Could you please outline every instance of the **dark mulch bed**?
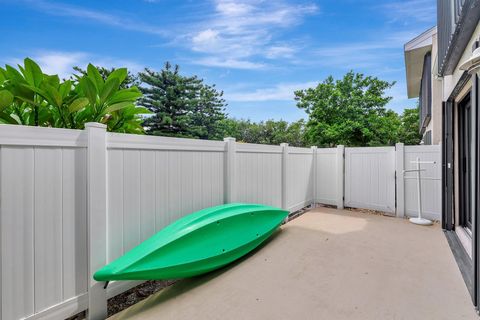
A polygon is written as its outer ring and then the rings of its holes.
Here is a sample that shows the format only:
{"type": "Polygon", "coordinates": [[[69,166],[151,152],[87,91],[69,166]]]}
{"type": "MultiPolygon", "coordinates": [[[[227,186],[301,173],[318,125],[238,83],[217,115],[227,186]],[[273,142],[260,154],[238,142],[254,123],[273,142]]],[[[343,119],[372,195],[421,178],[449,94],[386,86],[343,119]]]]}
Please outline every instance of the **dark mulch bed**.
{"type": "Polygon", "coordinates": [[[153,294],[175,283],[175,280],[169,280],[165,281],[161,280],[154,281],[148,281],[125,292],[109,299],[108,302],[108,315],[109,317],[131,306],[153,294]]]}

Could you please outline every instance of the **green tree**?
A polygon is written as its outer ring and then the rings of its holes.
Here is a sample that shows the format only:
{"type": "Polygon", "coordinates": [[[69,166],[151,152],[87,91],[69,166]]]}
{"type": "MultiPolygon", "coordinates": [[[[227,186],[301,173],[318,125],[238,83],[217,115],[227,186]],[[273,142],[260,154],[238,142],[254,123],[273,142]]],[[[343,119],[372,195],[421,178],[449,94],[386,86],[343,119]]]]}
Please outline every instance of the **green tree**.
{"type": "Polygon", "coordinates": [[[202,139],[219,140],[223,139],[223,133],[224,133],[221,122],[227,117],[224,112],[226,103],[223,97],[223,93],[216,90],[215,85],[211,86],[204,84],[202,84],[198,93],[198,103],[194,104],[194,109],[191,115],[189,131],[192,136],[202,139]]]}
{"type": "Polygon", "coordinates": [[[298,107],[305,110],[309,117],[306,127],[306,139],[308,144],[324,147],[329,147],[341,144],[352,146],[370,146],[389,145],[393,144],[398,133],[399,120],[397,114],[385,108],[386,104],[393,98],[385,96],[385,91],[393,86],[394,82],[381,81],[377,78],[350,71],[340,80],[336,80],[331,76],[315,87],[294,92],[298,107]]]}
{"type": "Polygon", "coordinates": [[[415,145],[419,144],[421,140],[421,136],[419,132],[419,107],[404,109],[400,119],[401,119],[401,126],[399,132],[399,139],[398,137],[399,142],[403,142],[407,145],[415,145]]]}
{"type": "Polygon", "coordinates": [[[145,125],[149,134],[159,135],[208,139],[219,139],[222,133],[219,122],[225,118],[224,110],[225,102],[222,97],[223,92],[218,92],[214,86],[209,86],[196,76],[184,76],[179,73],[179,66],[172,67],[168,61],[162,71],[158,72],[146,69],[138,75],[144,86],[140,87],[144,95],[139,103],[154,114],[145,120],[145,125]]]}
{"type": "Polygon", "coordinates": [[[304,135],[304,120],[300,120],[296,122],[289,123],[282,120],[277,121],[273,120],[268,120],[264,122],[255,123],[248,120],[227,119],[223,122],[225,127],[224,135],[235,137],[237,141],[242,142],[249,143],[266,144],[277,145],[281,143],[290,143],[288,145],[300,147],[305,146],[304,135]]]}

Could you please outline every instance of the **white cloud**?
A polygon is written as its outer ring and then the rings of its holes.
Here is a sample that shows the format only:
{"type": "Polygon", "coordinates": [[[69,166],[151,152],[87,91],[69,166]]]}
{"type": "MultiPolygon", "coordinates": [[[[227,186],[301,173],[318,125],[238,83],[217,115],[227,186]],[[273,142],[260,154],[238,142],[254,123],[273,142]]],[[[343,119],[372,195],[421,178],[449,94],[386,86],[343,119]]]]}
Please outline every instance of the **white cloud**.
{"type": "Polygon", "coordinates": [[[74,66],[83,66],[88,57],[87,53],[79,52],[43,52],[36,55],[32,57],[41,67],[43,72],[49,74],[58,74],[62,78],[68,78],[72,73],[74,66]]]}
{"type": "Polygon", "coordinates": [[[83,8],[83,7],[40,0],[26,0],[32,7],[51,15],[73,17],[97,22],[122,29],[157,35],[166,36],[165,30],[156,26],[144,23],[144,22],[131,19],[127,17],[119,16],[108,13],[83,8]]]}
{"type": "Polygon", "coordinates": [[[255,8],[251,5],[246,3],[240,3],[233,1],[218,1],[216,5],[216,10],[226,16],[235,16],[244,15],[252,11],[255,8]]]}
{"type": "Polygon", "coordinates": [[[270,59],[285,58],[291,58],[297,50],[296,48],[291,46],[285,45],[275,45],[268,48],[267,48],[265,53],[266,57],[270,59]]]}
{"type": "Polygon", "coordinates": [[[229,101],[235,102],[270,101],[294,101],[294,91],[299,90],[315,87],[320,82],[313,81],[308,82],[300,83],[281,83],[276,85],[272,87],[256,89],[250,91],[246,90],[240,91],[230,90],[232,91],[226,90],[224,92],[225,98],[229,101]]]}
{"type": "Polygon", "coordinates": [[[345,69],[374,68],[376,72],[391,72],[396,71],[396,68],[391,68],[390,64],[395,60],[401,59],[403,54],[403,45],[414,37],[422,32],[422,30],[412,30],[392,33],[377,40],[345,44],[332,45],[318,48],[312,50],[313,55],[319,58],[317,63],[321,65],[333,66],[345,69]]]}
{"type": "Polygon", "coordinates": [[[217,67],[229,68],[234,69],[263,69],[268,65],[261,63],[244,60],[236,59],[224,59],[213,57],[205,57],[207,58],[202,58],[190,61],[191,63],[200,65],[204,66],[217,67]]]}
{"type": "Polygon", "coordinates": [[[192,40],[193,44],[193,50],[202,52],[203,51],[207,50],[207,48],[218,47],[219,37],[219,32],[215,30],[210,29],[206,29],[193,36],[192,40]]]}
{"type": "Polygon", "coordinates": [[[204,17],[201,22],[187,27],[196,31],[181,36],[182,40],[188,39],[193,50],[205,55],[206,59],[199,59],[197,63],[205,62],[210,66],[229,67],[228,61],[242,61],[242,67],[250,66],[255,69],[259,67],[258,63],[252,62],[262,58],[275,59],[292,57],[296,50],[294,46],[280,45],[274,41],[276,37],[282,30],[293,26],[301,22],[305,17],[318,11],[317,6],[312,4],[304,5],[291,4],[277,1],[245,1],[215,0],[215,13],[204,17]]]}
{"type": "Polygon", "coordinates": [[[406,23],[416,23],[420,22],[429,23],[435,24],[436,18],[436,0],[401,0],[382,4],[381,6],[384,10],[386,15],[390,17],[393,20],[390,22],[396,22],[400,21],[406,23]]]}

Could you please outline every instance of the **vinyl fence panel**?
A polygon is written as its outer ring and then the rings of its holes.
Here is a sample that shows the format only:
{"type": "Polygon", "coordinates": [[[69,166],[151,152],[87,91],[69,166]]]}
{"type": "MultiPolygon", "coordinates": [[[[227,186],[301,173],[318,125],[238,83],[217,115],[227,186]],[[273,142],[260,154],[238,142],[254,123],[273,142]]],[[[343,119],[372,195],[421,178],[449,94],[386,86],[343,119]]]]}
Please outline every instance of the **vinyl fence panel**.
{"type": "Polygon", "coordinates": [[[236,181],[235,194],[234,198],[235,202],[257,203],[281,207],[282,185],[281,177],[282,159],[282,148],[279,146],[237,143],[236,148],[236,181]]]}
{"type": "MultiPolygon", "coordinates": [[[[172,222],[191,212],[223,203],[224,143],[219,141],[206,141],[186,139],[126,135],[107,133],[108,161],[108,233],[107,260],[111,262],[136,246],[172,222]]],[[[113,283],[108,296],[118,293],[136,284],[136,282],[113,283]]]]}
{"type": "Polygon", "coordinates": [[[337,178],[338,174],[337,161],[337,148],[324,148],[320,149],[317,149],[316,160],[316,173],[315,177],[316,189],[316,193],[315,198],[317,203],[332,205],[336,205],[337,197],[337,178]]]}
{"type": "Polygon", "coordinates": [[[287,209],[292,212],[300,209],[313,203],[314,177],[313,173],[314,169],[313,154],[312,149],[305,148],[287,147],[287,166],[286,170],[287,174],[287,209]]]}
{"type": "Polygon", "coordinates": [[[382,211],[390,213],[395,213],[395,147],[373,147],[371,148],[345,148],[345,205],[351,207],[369,209],[382,211]]]}
{"type": "Polygon", "coordinates": [[[1,288],[1,319],[16,319],[53,314],[61,318],[80,311],[86,307],[85,296],[87,292],[87,258],[86,191],[86,149],[82,139],[82,131],[41,128],[26,128],[18,126],[0,126],[0,178],[1,288]]]}
{"type": "MultiPolygon", "coordinates": [[[[419,157],[421,161],[434,161],[436,164],[421,164],[421,169],[426,170],[421,172],[422,213],[425,218],[437,220],[441,220],[441,197],[442,193],[441,172],[441,146],[437,145],[423,145],[421,146],[405,146],[404,162],[405,170],[409,170],[416,169],[416,164],[410,163],[419,157]]],[[[418,216],[417,199],[418,198],[417,185],[417,177],[415,172],[408,172],[404,174],[405,192],[405,212],[407,216],[418,216]]]]}

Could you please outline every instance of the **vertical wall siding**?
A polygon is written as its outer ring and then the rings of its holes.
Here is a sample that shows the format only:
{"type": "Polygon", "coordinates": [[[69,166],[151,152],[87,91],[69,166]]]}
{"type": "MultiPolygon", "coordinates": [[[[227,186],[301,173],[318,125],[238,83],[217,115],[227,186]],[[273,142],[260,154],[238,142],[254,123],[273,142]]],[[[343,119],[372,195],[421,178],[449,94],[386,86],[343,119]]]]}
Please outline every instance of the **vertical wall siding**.
{"type": "Polygon", "coordinates": [[[324,204],[335,205],[337,197],[337,148],[325,148],[323,149],[317,149],[316,162],[317,160],[316,169],[316,193],[315,197],[317,202],[324,204]]]}
{"type": "Polygon", "coordinates": [[[288,147],[287,166],[287,208],[290,210],[297,210],[310,204],[313,199],[313,178],[314,180],[313,171],[313,154],[311,149],[305,148],[288,147]]]}
{"type": "Polygon", "coordinates": [[[173,221],[191,212],[223,203],[223,152],[120,149],[109,149],[108,157],[108,261],[114,260],[146,239],[173,221]]]}
{"type": "MultiPolygon", "coordinates": [[[[441,196],[442,192],[441,175],[441,149],[439,145],[422,146],[405,146],[405,153],[404,158],[405,170],[416,169],[416,164],[412,164],[411,161],[416,161],[417,156],[422,161],[435,161],[435,164],[422,164],[420,169],[424,169],[421,174],[422,209],[425,218],[440,220],[441,216],[441,196]]],[[[417,177],[415,172],[407,172],[404,177],[405,185],[405,212],[407,216],[417,216],[418,212],[417,197],[418,197],[417,186],[417,177]]]]}
{"type": "Polygon", "coordinates": [[[237,144],[236,165],[236,193],[234,198],[236,202],[256,203],[281,207],[281,176],[282,152],[280,146],[265,146],[264,151],[258,149],[260,145],[237,144]]]}
{"type": "Polygon", "coordinates": [[[86,292],[87,257],[86,238],[86,149],[55,147],[1,146],[0,153],[0,174],[2,178],[0,187],[1,209],[1,239],[2,315],[2,319],[19,319],[41,311],[68,299],[78,296],[86,292]]]}

